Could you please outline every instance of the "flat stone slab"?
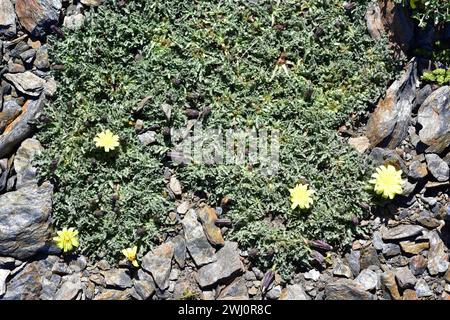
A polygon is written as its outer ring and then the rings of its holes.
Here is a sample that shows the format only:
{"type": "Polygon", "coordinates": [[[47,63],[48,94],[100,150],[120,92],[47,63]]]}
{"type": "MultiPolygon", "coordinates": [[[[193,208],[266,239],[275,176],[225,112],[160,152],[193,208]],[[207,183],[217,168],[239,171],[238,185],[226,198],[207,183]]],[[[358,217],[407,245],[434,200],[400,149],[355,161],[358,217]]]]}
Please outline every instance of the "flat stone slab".
{"type": "Polygon", "coordinates": [[[201,223],[197,219],[197,213],[193,210],[189,210],[182,221],[186,243],[187,248],[196,265],[200,267],[206,264],[216,261],[215,251],[209,242],[204,232],[201,223]]]}
{"type": "Polygon", "coordinates": [[[426,230],[422,227],[417,225],[400,225],[393,228],[385,230],[382,231],[382,236],[383,240],[396,240],[405,239],[417,236],[421,234],[423,230],[426,230]]]}
{"type": "Polygon", "coordinates": [[[221,281],[228,279],[234,276],[239,273],[243,272],[244,267],[240,259],[238,244],[234,242],[230,242],[226,241],[224,246],[216,253],[216,257],[217,261],[208,265],[204,266],[198,270],[198,279],[199,285],[203,288],[212,286],[216,284],[221,281]]]}

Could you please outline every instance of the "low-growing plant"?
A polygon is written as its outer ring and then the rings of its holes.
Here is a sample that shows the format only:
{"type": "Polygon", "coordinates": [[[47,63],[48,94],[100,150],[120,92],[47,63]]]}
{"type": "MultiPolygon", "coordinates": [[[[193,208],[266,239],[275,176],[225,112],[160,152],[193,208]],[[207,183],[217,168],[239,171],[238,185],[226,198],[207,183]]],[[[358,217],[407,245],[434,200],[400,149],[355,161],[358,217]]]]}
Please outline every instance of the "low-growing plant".
{"type": "Polygon", "coordinates": [[[130,243],[137,244],[141,253],[157,242],[157,237],[173,228],[167,214],[173,205],[165,190],[164,167],[170,165],[165,155],[174,147],[166,128],[186,128],[192,115],[207,129],[257,129],[280,130],[279,169],[269,176],[261,163],[229,165],[221,163],[203,164],[196,163],[173,167],[185,190],[204,196],[211,206],[223,206],[223,215],[232,221],[233,226],[226,237],[257,253],[253,258],[263,267],[268,268],[276,264],[279,271],[287,278],[296,266],[308,264],[311,251],[307,240],[321,240],[340,247],[348,244],[361,229],[354,221],[364,216],[363,204],[369,203],[369,194],[363,189],[372,172],[364,157],[345,144],[336,133],[338,127],[365,113],[368,105],[375,102],[392,76],[395,66],[384,41],[373,42],[366,29],[364,14],[368,1],[360,1],[354,9],[346,10],[340,0],[288,1],[157,1],[135,0],[118,7],[113,0],[100,6],[80,30],[66,30],[66,39],[54,41],[54,59],[65,68],[56,74],[60,85],[57,97],[46,109],[47,120],[38,136],[46,147],[38,163],[43,178],[49,178],[55,183],[54,220],[56,225],[76,225],[80,233],[80,249],[93,257],[117,259],[130,243]],[[290,190],[299,184],[307,184],[315,192],[309,210],[291,209],[290,190]],[[107,129],[119,136],[119,146],[107,153],[95,146],[94,137],[107,129]],[[133,123],[143,119],[145,128],[156,131],[156,142],[146,147],[139,143],[133,123]],[[141,111],[135,108],[144,97],[149,97],[141,111]],[[172,110],[169,121],[162,108],[169,105],[172,110]]]}
{"type": "Polygon", "coordinates": [[[425,71],[422,77],[422,80],[428,82],[436,83],[440,85],[450,84],[450,70],[442,69],[443,68],[438,68],[432,71],[425,71]]]}

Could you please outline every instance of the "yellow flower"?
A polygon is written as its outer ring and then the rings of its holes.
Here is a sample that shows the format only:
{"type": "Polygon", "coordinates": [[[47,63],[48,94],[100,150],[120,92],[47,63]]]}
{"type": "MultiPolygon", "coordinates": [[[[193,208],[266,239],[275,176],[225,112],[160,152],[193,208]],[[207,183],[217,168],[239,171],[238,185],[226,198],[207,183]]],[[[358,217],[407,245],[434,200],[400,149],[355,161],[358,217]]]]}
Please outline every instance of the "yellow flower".
{"type": "Polygon", "coordinates": [[[403,181],[401,178],[402,172],[401,170],[397,170],[391,165],[386,166],[382,165],[376,169],[376,172],[372,176],[373,179],[368,182],[374,185],[374,191],[378,194],[382,195],[383,198],[388,198],[392,200],[396,194],[400,194],[404,191],[402,189],[403,181]]]}
{"type": "Polygon", "coordinates": [[[137,246],[132,247],[134,248],[130,248],[124,249],[122,251],[123,255],[131,262],[133,266],[138,267],[139,267],[139,265],[137,261],[137,246]]]}
{"type": "Polygon", "coordinates": [[[305,185],[301,184],[297,184],[293,189],[289,189],[292,203],[291,208],[294,209],[298,206],[301,209],[309,209],[311,204],[313,203],[312,194],[315,192],[312,190],[308,190],[308,184],[305,185]]]}
{"type": "Polygon", "coordinates": [[[79,247],[78,231],[73,228],[63,228],[63,230],[61,231],[57,231],[58,236],[53,238],[53,239],[58,247],[65,252],[67,252],[71,251],[74,247],[79,247]]]}
{"type": "Polygon", "coordinates": [[[99,133],[94,139],[95,142],[97,147],[104,148],[106,153],[110,151],[110,150],[114,150],[115,148],[119,146],[119,138],[118,136],[113,134],[110,130],[106,130],[106,131],[99,133]]]}

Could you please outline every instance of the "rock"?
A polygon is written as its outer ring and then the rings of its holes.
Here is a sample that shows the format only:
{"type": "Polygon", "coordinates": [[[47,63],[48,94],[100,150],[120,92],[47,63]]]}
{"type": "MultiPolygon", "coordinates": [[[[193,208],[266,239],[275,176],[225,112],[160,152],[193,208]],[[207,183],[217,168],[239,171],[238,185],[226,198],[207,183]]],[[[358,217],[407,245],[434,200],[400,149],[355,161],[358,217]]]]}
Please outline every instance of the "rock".
{"type": "Polygon", "coordinates": [[[384,256],[388,257],[392,257],[400,254],[401,252],[400,246],[395,244],[390,243],[384,245],[383,248],[382,252],[384,256]]]}
{"type": "Polygon", "coordinates": [[[380,261],[379,261],[377,253],[374,247],[370,246],[366,247],[361,250],[360,265],[360,269],[364,269],[368,268],[372,266],[380,266],[380,261]]]}
{"type": "Polygon", "coordinates": [[[180,214],[184,215],[191,207],[190,203],[187,201],[183,201],[177,208],[177,213],[180,214]]]}
{"type": "Polygon", "coordinates": [[[415,104],[415,110],[412,111],[417,112],[419,108],[424,102],[429,95],[433,92],[433,89],[431,85],[429,84],[427,84],[417,92],[415,104]]]}
{"type": "Polygon", "coordinates": [[[8,270],[0,269],[0,298],[5,294],[6,290],[6,281],[11,272],[12,271],[8,270]]]}
{"type": "Polygon", "coordinates": [[[44,89],[45,85],[45,80],[37,76],[30,71],[27,71],[23,73],[17,73],[13,74],[9,73],[4,76],[7,80],[11,82],[17,90],[24,94],[34,97],[38,97],[44,89]]]}
{"type": "Polygon", "coordinates": [[[426,270],[428,262],[427,259],[420,255],[416,255],[410,259],[409,264],[410,269],[414,275],[421,275],[426,270]]]}
{"type": "Polygon", "coordinates": [[[386,229],[382,231],[382,238],[385,240],[398,240],[410,238],[415,237],[421,234],[424,229],[423,227],[415,225],[400,225],[390,229],[386,229]]]}
{"type": "Polygon", "coordinates": [[[36,57],[34,63],[34,64],[36,68],[45,70],[50,68],[50,66],[48,52],[47,46],[41,46],[36,52],[36,57]]]}
{"type": "Polygon", "coordinates": [[[55,79],[51,76],[47,76],[49,77],[46,77],[46,81],[44,91],[44,95],[48,97],[53,97],[57,90],[57,83],[55,79]]]}
{"type": "Polygon", "coordinates": [[[429,239],[430,241],[430,248],[428,254],[428,263],[427,265],[430,275],[434,276],[438,274],[446,272],[449,267],[448,256],[445,250],[445,245],[436,231],[430,233],[429,239]]]}
{"type": "Polygon", "coordinates": [[[56,293],[54,300],[74,300],[77,296],[78,294],[81,290],[81,282],[79,281],[75,282],[69,281],[65,281],[56,293]]]}
{"type": "Polygon", "coordinates": [[[413,274],[408,267],[404,267],[396,270],[395,274],[399,287],[404,290],[407,289],[414,288],[415,285],[417,281],[417,279],[413,274]]]}
{"type": "Polygon", "coordinates": [[[52,209],[52,193],[53,187],[50,183],[46,182],[41,186],[32,185],[24,187],[19,190],[0,195],[0,255],[10,256],[22,260],[30,257],[43,250],[46,246],[46,242],[49,238],[50,216],[52,209]]]}
{"type": "Polygon", "coordinates": [[[22,108],[22,114],[18,117],[10,124],[6,128],[3,134],[4,135],[0,135],[0,158],[8,157],[13,150],[24,140],[29,137],[32,131],[32,127],[31,123],[36,120],[42,109],[43,105],[44,98],[42,95],[39,99],[35,100],[27,100],[22,108]]]}
{"type": "Polygon", "coordinates": [[[450,144],[450,86],[443,86],[429,95],[418,111],[418,122],[422,127],[419,133],[420,140],[425,144],[429,146],[426,150],[426,152],[439,154],[445,150],[450,144]]]}
{"type": "Polygon", "coordinates": [[[7,269],[11,270],[15,268],[16,261],[14,258],[10,257],[0,257],[0,269],[7,269]]]}
{"type": "Polygon", "coordinates": [[[170,274],[169,276],[169,280],[176,281],[178,279],[180,272],[178,269],[172,269],[170,274]]]}
{"type": "Polygon", "coordinates": [[[57,25],[59,18],[62,5],[61,0],[16,0],[16,12],[21,25],[34,37],[43,37],[51,25],[57,25]]]}
{"type": "Polygon", "coordinates": [[[102,0],[80,0],[81,3],[87,6],[98,6],[104,1],[102,0]]]}
{"type": "Polygon", "coordinates": [[[42,280],[40,272],[40,266],[39,262],[34,262],[27,265],[7,283],[7,288],[6,293],[3,297],[3,300],[38,300],[42,289],[42,280]]]}
{"type": "Polygon", "coordinates": [[[42,146],[38,140],[30,138],[22,142],[21,146],[18,149],[14,158],[14,169],[17,175],[16,189],[19,189],[25,185],[30,184],[37,184],[36,173],[36,169],[32,165],[32,161],[35,156],[42,150],[42,146]]]}
{"type": "Polygon", "coordinates": [[[222,236],[221,230],[214,224],[218,218],[216,213],[214,209],[208,206],[204,206],[203,208],[198,211],[198,216],[203,226],[204,232],[211,243],[218,246],[223,246],[225,242],[222,236]]]}
{"type": "Polygon", "coordinates": [[[369,5],[365,15],[366,22],[369,33],[370,34],[372,38],[377,40],[380,39],[384,29],[381,13],[379,5],[373,2],[369,4],[369,5]]]}
{"type": "Polygon", "coordinates": [[[22,109],[17,103],[15,100],[7,100],[9,101],[4,101],[2,110],[0,113],[0,133],[4,131],[6,127],[18,117],[22,110],[22,109]]]}
{"type": "Polygon", "coordinates": [[[419,224],[429,229],[434,229],[440,226],[440,221],[433,217],[432,217],[430,213],[426,211],[422,211],[419,216],[416,220],[419,224]]]}
{"type": "Polygon", "coordinates": [[[81,272],[86,269],[87,265],[87,261],[85,256],[79,256],[75,259],[70,261],[69,265],[70,269],[74,272],[81,272]]]}
{"type": "Polygon", "coordinates": [[[62,262],[58,262],[53,265],[52,270],[51,268],[52,273],[62,276],[70,274],[74,273],[73,272],[66,263],[62,262]]]}
{"type": "Polygon", "coordinates": [[[182,188],[181,184],[178,179],[174,176],[171,176],[170,180],[169,185],[170,190],[177,196],[180,196],[182,193],[182,188]]]}
{"type": "Polygon", "coordinates": [[[146,281],[142,280],[138,280],[134,282],[134,286],[135,290],[139,296],[142,300],[148,300],[155,292],[155,287],[153,283],[153,282],[146,281]]]}
{"type": "Polygon", "coordinates": [[[174,258],[180,268],[184,268],[185,263],[186,251],[186,242],[184,237],[180,235],[177,235],[177,236],[171,239],[172,244],[174,249],[174,258]]]}
{"type": "Polygon", "coordinates": [[[379,1],[380,10],[382,14],[382,19],[385,26],[389,33],[390,38],[397,44],[404,53],[408,53],[411,48],[413,44],[415,33],[414,31],[415,29],[414,23],[407,8],[400,4],[393,1],[379,1]]]}
{"type": "Polygon", "coordinates": [[[204,288],[209,287],[234,277],[240,273],[242,273],[244,268],[242,263],[240,259],[238,248],[238,244],[234,242],[225,242],[224,247],[217,251],[216,256],[216,261],[202,267],[198,271],[198,282],[200,287],[204,288]]]}
{"type": "Polygon", "coordinates": [[[337,258],[333,269],[333,273],[335,276],[339,276],[347,278],[352,278],[353,274],[350,268],[350,267],[343,263],[341,259],[337,258]]]}
{"type": "Polygon", "coordinates": [[[446,272],[444,276],[444,280],[448,283],[450,283],[450,266],[449,268],[446,272]]]}
{"type": "Polygon", "coordinates": [[[424,279],[419,279],[416,284],[415,287],[416,293],[418,298],[424,297],[428,297],[433,295],[431,294],[433,294],[428,285],[424,279]]]}
{"type": "Polygon", "coordinates": [[[375,231],[373,234],[372,241],[372,243],[375,249],[381,251],[383,248],[384,244],[382,239],[381,234],[379,231],[375,231]]]}
{"type": "Polygon", "coordinates": [[[398,146],[406,137],[408,133],[408,129],[416,91],[417,73],[417,63],[414,58],[408,65],[406,70],[403,74],[400,79],[395,81],[387,90],[385,98],[380,101],[377,107],[370,117],[367,126],[366,135],[370,142],[372,148],[378,145],[389,136],[390,138],[387,147],[393,149],[398,146]]]}
{"type": "Polygon", "coordinates": [[[159,289],[164,290],[169,287],[169,278],[171,270],[171,264],[172,258],[174,254],[174,250],[173,246],[171,242],[167,242],[154,249],[153,252],[150,252],[145,255],[142,260],[142,267],[147,271],[151,273],[155,282],[159,289]]]}
{"type": "MultiPolygon", "coordinates": [[[[439,155],[433,154],[426,154],[425,157],[427,162],[428,168],[430,172],[439,182],[443,182],[448,180],[449,178],[449,174],[450,170],[449,165],[438,156],[439,155]]],[[[450,113],[450,107],[449,109],[449,115],[450,113]]],[[[449,118],[450,120],[450,115],[449,118]]],[[[449,141],[450,143],[450,138],[449,141]]]]}
{"type": "Polygon", "coordinates": [[[53,300],[60,286],[61,279],[62,278],[58,275],[53,274],[50,278],[46,277],[42,279],[42,289],[40,297],[41,300],[53,300]]]}
{"type": "Polygon", "coordinates": [[[164,103],[161,108],[162,108],[163,111],[165,115],[167,120],[170,121],[173,107],[170,105],[166,103],[164,103]]]}
{"type": "Polygon", "coordinates": [[[195,263],[199,267],[212,262],[216,261],[215,252],[213,248],[210,244],[205,235],[203,229],[201,225],[197,220],[197,213],[193,210],[189,210],[186,214],[184,218],[181,222],[183,226],[186,243],[187,248],[195,263]]]}
{"type": "Polygon", "coordinates": [[[310,298],[306,293],[304,290],[303,286],[300,284],[296,284],[292,285],[288,285],[285,289],[282,290],[279,300],[310,300],[310,298]]]}
{"type": "Polygon", "coordinates": [[[13,37],[15,36],[17,31],[16,28],[16,15],[14,9],[13,3],[9,0],[0,0],[0,35],[8,37],[13,37]]]}
{"type": "MultiPolygon", "coordinates": [[[[265,295],[266,298],[270,300],[277,300],[280,298],[282,291],[282,287],[279,285],[273,286],[265,295]]],[[[251,295],[255,295],[259,292],[257,288],[255,287],[251,287],[256,289],[253,291],[257,293],[255,294],[251,294],[249,289],[249,294],[251,295]]]]}
{"type": "Polygon", "coordinates": [[[345,257],[354,277],[358,276],[358,273],[359,275],[361,269],[360,262],[360,252],[358,251],[351,250],[351,252],[347,254],[346,255],[345,257]]]}
{"type": "Polygon", "coordinates": [[[313,269],[305,273],[304,274],[305,279],[309,280],[318,281],[320,277],[320,272],[315,269],[313,269]]]}
{"type": "Polygon", "coordinates": [[[353,147],[360,153],[364,153],[370,146],[370,143],[367,137],[363,136],[361,137],[353,138],[349,138],[348,143],[353,147]]]}
{"type": "Polygon", "coordinates": [[[105,260],[101,260],[96,263],[97,268],[103,271],[106,271],[110,269],[111,267],[109,263],[105,260]]]}
{"type": "Polygon", "coordinates": [[[139,135],[138,134],[138,138],[141,144],[142,144],[145,146],[147,146],[156,142],[156,132],[154,131],[147,131],[143,133],[139,135]]]}
{"type": "Polygon", "coordinates": [[[387,264],[392,267],[396,268],[401,267],[408,265],[409,261],[408,258],[405,257],[401,255],[397,255],[399,256],[396,256],[387,260],[386,263],[387,264]]]}
{"type": "Polygon", "coordinates": [[[403,251],[404,252],[410,254],[414,254],[414,255],[418,254],[424,250],[427,250],[429,247],[429,242],[419,242],[417,243],[409,241],[403,241],[399,243],[403,251]]]}
{"type": "Polygon", "coordinates": [[[244,278],[238,278],[232,283],[224,289],[222,291],[219,295],[217,299],[220,300],[248,300],[249,298],[247,289],[244,278]]]}
{"type": "Polygon", "coordinates": [[[329,283],[325,287],[325,300],[370,300],[374,299],[373,295],[367,292],[363,286],[357,282],[353,280],[345,279],[339,279],[339,280],[329,283]]]}
{"type": "Polygon", "coordinates": [[[401,296],[399,292],[394,273],[390,271],[387,271],[382,274],[380,279],[381,281],[381,285],[386,298],[391,298],[395,300],[400,300],[401,296]]]}
{"type": "Polygon", "coordinates": [[[123,269],[114,269],[107,271],[103,271],[102,274],[104,277],[106,286],[111,288],[122,289],[131,288],[132,286],[132,282],[130,277],[127,271],[123,269]]]}
{"type": "Polygon", "coordinates": [[[246,281],[256,281],[257,279],[255,273],[251,271],[246,271],[243,276],[246,281]]]}
{"type": "MultiPolygon", "coordinates": [[[[279,297],[281,293],[281,286],[277,286],[273,288],[267,293],[266,297],[271,300],[277,300],[279,297]]],[[[252,286],[248,291],[248,294],[251,296],[256,296],[259,292],[259,291],[256,287],[252,286]]]]}
{"type": "Polygon", "coordinates": [[[365,269],[356,277],[355,281],[363,286],[365,290],[370,291],[378,287],[379,279],[378,274],[373,271],[369,269],[365,269]]]}
{"type": "Polygon", "coordinates": [[[415,290],[407,289],[406,289],[403,294],[403,300],[418,300],[418,298],[415,290]]]}
{"type": "Polygon", "coordinates": [[[78,29],[82,27],[85,21],[85,17],[82,13],[78,13],[73,15],[68,15],[64,17],[63,25],[67,28],[73,30],[74,30],[78,29]]]}
{"type": "Polygon", "coordinates": [[[408,177],[409,177],[415,180],[419,180],[422,179],[428,175],[428,170],[426,164],[423,163],[419,161],[416,160],[412,162],[409,167],[408,177]]]}
{"type": "Polygon", "coordinates": [[[34,59],[36,54],[36,50],[32,48],[25,51],[20,54],[20,57],[23,62],[23,63],[27,64],[31,64],[32,63],[34,59]]]}
{"type": "Polygon", "coordinates": [[[102,292],[93,299],[96,300],[129,300],[131,296],[131,291],[128,289],[123,291],[119,290],[111,290],[107,289],[102,292]]]}

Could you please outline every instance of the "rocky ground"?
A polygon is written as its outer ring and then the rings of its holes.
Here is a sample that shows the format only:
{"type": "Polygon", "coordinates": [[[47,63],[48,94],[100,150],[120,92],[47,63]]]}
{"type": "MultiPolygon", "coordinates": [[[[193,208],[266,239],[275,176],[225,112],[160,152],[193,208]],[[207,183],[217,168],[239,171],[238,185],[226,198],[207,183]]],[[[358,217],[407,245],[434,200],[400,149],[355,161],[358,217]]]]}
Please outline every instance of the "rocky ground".
{"type": "MultiPolygon", "coordinates": [[[[96,300],[115,299],[253,299],[286,300],[383,299],[406,300],[429,299],[450,300],[450,272],[448,254],[450,239],[449,173],[450,157],[450,86],[438,87],[421,83],[419,75],[428,62],[413,58],[397,80],[393,82],[370,116],[366,126],[355,128],[341,128],[340,132],[358,151],[370,154],[379,164],[390,163],[401,168],[407,177],[404,195],[391,204],[373,209],[369,220],[354,222],[372,228],[371,236],[356,240],[347,252],[335,252],[329,245],[319,242],[314,243],[315,268],[298,274],[288,282],[272,270],[260,270],[251,264],[252,252],[241,251],[236,243],[225,241],[223,237],[230,223],[220,217],[221,209],[210,207],[199,199],[187,198],[175,177],[168,177],[168,187],[178,199],[177,210],[170,218],[179,222],[177,233],[168,236],[164,243],[141,258],[141,268],[135,268],[125,261],[114,267],[103,261],[89,261],[81,255],[62,255],[51,242],[52,185],[48,182],[38,185],[30,159],[43,148],[32,136],[46,98],[54,94],[57,85],[50,74],[50,69],[59,67],[49,62],[46,35],[53,33],[64,36],[58,26],[74,28],[82,24],[90,6],[98,6],[101,0],[83,0],[73,3],[57,0],[0,0],[1,72],[0,150],[0,299],[92,299],[96,300]]],[[[419,44],[427,45],[432,37],[450,38],[449,30],[431,35],[417,30],[404,12],[389,5],[371,5],[366,16],[369,31],[376,40],[386,31],[400,54],[419,44]]]]}

